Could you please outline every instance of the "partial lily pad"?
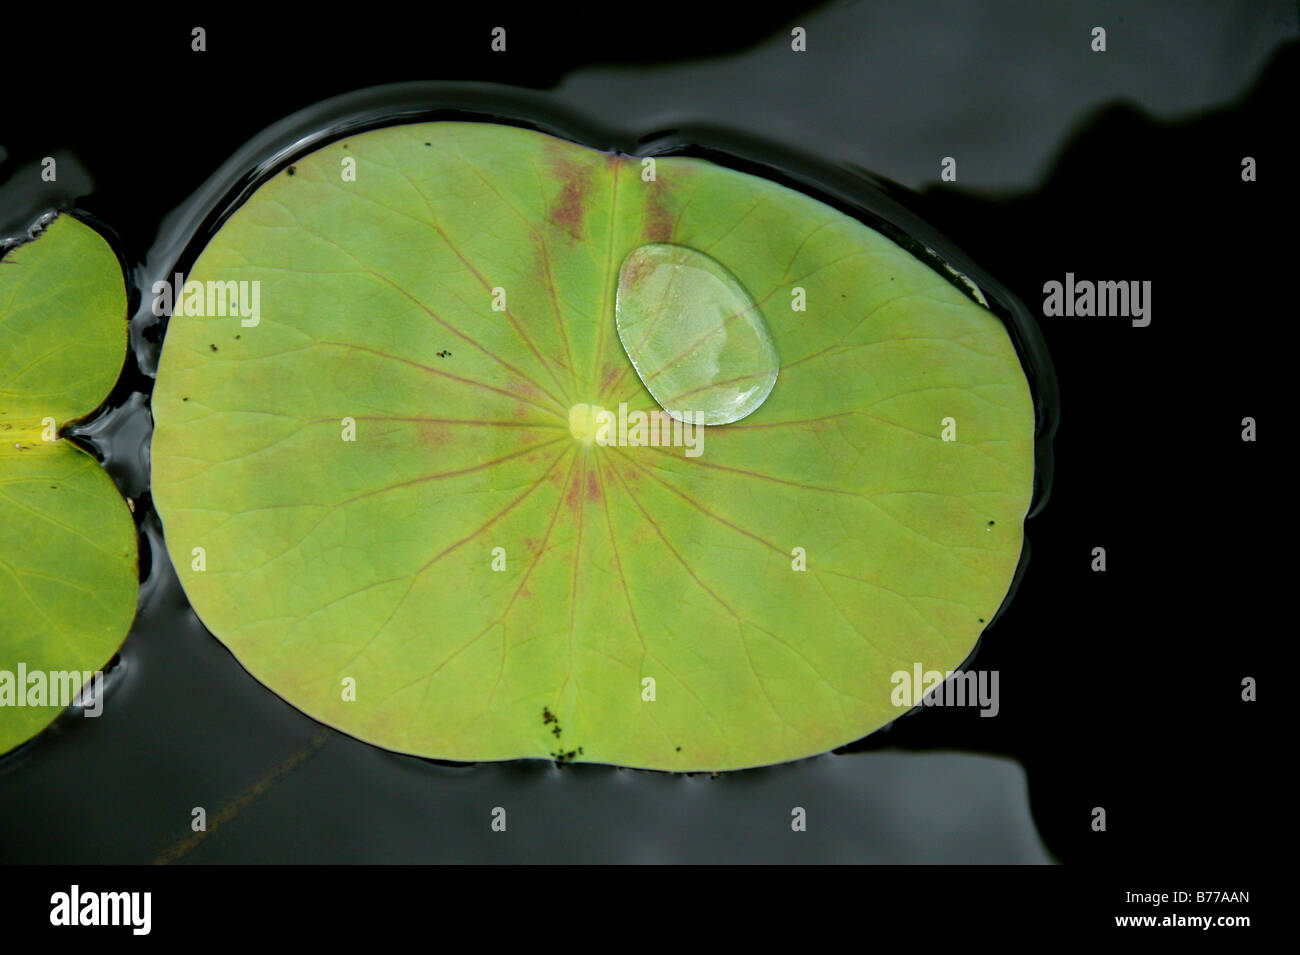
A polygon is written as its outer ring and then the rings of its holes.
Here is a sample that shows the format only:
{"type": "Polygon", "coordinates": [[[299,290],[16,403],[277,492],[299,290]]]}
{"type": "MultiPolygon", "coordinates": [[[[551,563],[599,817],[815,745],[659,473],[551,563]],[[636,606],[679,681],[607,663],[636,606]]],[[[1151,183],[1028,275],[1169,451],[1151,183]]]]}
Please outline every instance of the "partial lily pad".
{"type": "MultiPolygon", "coordinates": [[[[261,186],[206,245],[188,278],[239,294],[243,312],[187,309],[170,320],[154,397],[153,492],[179,576],[198,615],[260,681],[314,717],[385,748],[455,761],[545,757],[675,770],[720,770],[793,760],[857,739],[897,717],[895,673],[960,665],[1003,600],[1017,565],[1033,478],[1033,402],[1015,349],[999,319],[881,234],[802,193],[701,160],[661,157],[651,166],[514,127],[452,122],[392,127],[352,136],[308,155],[261,186]],[[621,269],[634,249],[667,245],[705,255],[757,306],[780,364],[774,388],[744,419],[691,432],[665,414],[646,387],[671,349],[635,370],[620,342],[615,315],[621,269]]],[[[694,323],[691,301],[660,294],[688,318],[640,302],[636,320],[694,323]]]]}
{"type": "Polygon", "coordinates": [[[135,614],[137,588],[136,535],[130,512],[110,478],[92,457],[59,435],[65,423],[94,411],[110,390],[121,370],[127,338],[125,287],[117,258],[102,236],[66,214],[55,219],[35,240],[12,249],[0,261],[0,585],[4,594],[0,623],[0,753],[34,737],[66,707],[68,693],[110,660],[125,637],[135,614]]]}

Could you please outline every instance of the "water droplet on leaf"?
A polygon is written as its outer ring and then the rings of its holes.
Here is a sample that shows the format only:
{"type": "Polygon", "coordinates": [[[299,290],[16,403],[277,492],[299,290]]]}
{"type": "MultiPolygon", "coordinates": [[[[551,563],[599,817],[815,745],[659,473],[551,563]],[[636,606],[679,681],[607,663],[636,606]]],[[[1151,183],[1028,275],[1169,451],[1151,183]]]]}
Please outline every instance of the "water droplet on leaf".
{"type": "Polygon", "coordinates": [[[660,406],[679,419],[707,425],[727,424],[748,416],[764,402],[775,385],[780,363],[772,336],[755,302],[737,279],[716,260],[698,251],[676,244],[654,243],[634,248],[621,265],[615,311],[619,339],[640,378],[660,406]]]}

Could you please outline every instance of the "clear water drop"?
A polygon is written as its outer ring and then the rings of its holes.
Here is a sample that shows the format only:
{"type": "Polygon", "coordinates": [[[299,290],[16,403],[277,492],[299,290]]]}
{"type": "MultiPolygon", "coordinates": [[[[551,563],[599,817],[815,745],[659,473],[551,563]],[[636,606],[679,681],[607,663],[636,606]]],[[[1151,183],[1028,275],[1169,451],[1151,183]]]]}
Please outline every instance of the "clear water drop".
{"type": "Polygon", "coordinates": [[[653,243],[635,248],[625,259],[620,270],[615,311],[619,339],[639,377],[662,408],[678,419],[706,425],[728,424],[748,416],[765,401],[776,383],[780,363],[772,336],[755,302],[735,277],[718,262],[702,252],[677,244],[653,243]]]}

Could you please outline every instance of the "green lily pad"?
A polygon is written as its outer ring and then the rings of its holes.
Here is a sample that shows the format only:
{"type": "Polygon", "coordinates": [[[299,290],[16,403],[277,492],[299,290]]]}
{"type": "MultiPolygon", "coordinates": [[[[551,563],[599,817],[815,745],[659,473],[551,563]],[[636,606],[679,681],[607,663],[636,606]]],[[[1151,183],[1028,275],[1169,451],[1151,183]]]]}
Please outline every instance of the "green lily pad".
{"type": "MultiPolygon", "coordinates": [[[[617,157],[520,128],[451,122],[391,127],[349,137],[306,156],[262,185],[208,242],[188,278],[197,283],[245,283],[239,315],[196,306],[169,323],[154,401],[153,491],[179,575],[197,614],[261,682],[315,718],[389,749],[456,761],[545,757],[675,770],[721,770],[798,759],[856,739],[897,717],[894,674],[960,665],[1003,600],[1017,565],[1033,478],[1033,407],[1027,380],[1001,321],[900,247],[848,216],[777,184],[696,159],[617,157]],[[676,431],[643,382],[660,369],[632,366],[615,326],[621,267],[635,249],[666,244],[705,255],[758,308],[781,366],[773,390],[743,421],[676,431]],[[628,445],[653,431],[658,446],[628,445]]],[[[700,321],[692,303],[660,294],[680,310],[684,354],[700,321]]],[[[672,351],[640,347],[651,366],[672,351]]],[[[652,320],[643,301],[628,322],[652,320]]]]}
{"type": "Polygon", "coordinates": [[[111,389],[121,369],[127,340],[126,297],[122,273],[112,249],[94,230],[67,215],[58,217],[34,241],[11,249],[0,262],[0,586],[5,594],[0,619],[0,753],[34,737],[66,707],[68,694],[109,661],[121,644],[134,618],[137,591],[136,536],[131,514],[109,476],[92,457],[58,434],[63,425],[94,410],[111,389]]]}

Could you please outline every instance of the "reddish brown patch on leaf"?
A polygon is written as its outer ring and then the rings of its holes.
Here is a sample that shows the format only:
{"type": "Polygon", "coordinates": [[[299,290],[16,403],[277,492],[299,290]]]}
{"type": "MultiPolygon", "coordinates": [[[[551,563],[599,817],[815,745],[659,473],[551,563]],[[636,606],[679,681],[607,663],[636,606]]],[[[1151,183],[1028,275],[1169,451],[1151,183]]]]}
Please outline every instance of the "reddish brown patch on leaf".
{"type": "Polygon", "coordinates": [[[539,389],[529,383],[513,376],[510,380],[509,390],[516,394],[536,401],[541,400],[543,396],[539,389]]]}
{"type": "Polygon", "coordinates": [[[447,444],[450,439],[450,433],[446,427],[429,421],[420,421],[417,427],[417,437],[421,446],[430,449],[438,449],[447,444]]]}
{"type": "Polygon", "coordinates": [[[642,279],[653,271],[653,264],[644,256],[638,255],[631,258],[620,271],[619,280],[619,292],[625,294],[638,286],[642,279]]]}
{"type": "Polygon", "coordinates": [[[549,216],[550,223],[576,240],[584,238],[584,224],[587,208],[587,198],[591,183],[590,169],[577,162],[569,153],[568,148],[557,145],[548,147],[548,156],[551,176],[560,183],[559,196],[550,207],[549,216]]]}
{"type": "Polygon", "coordinates": [[[662,190],[657,184],[650,182],[643,224],[643,230],[647,239],[652,242],[670,242],[675,229],[675,219],[664,200],[662,190]]]}
{"type": "Polygon", "coordinates": [[[587,495],[588,499],[598,503],[602,500],[602,496],[600,486],[595,472],[590,472],[587,477],[587,495]]]}
{"type": "Polygon", "coordinates": [[[581,490],[579,482],[573,480],[570,484],[566,494],[566,500],[569,507],[572,511],[577,512],[582,506],[581,490]]]}
{"type": "Polygon", "coordinates": [[[621,372],[620,368],[616,366],[606,365],[603,370],[602,375],[602,390],[607,389],[612,385],[621,372]]]}

